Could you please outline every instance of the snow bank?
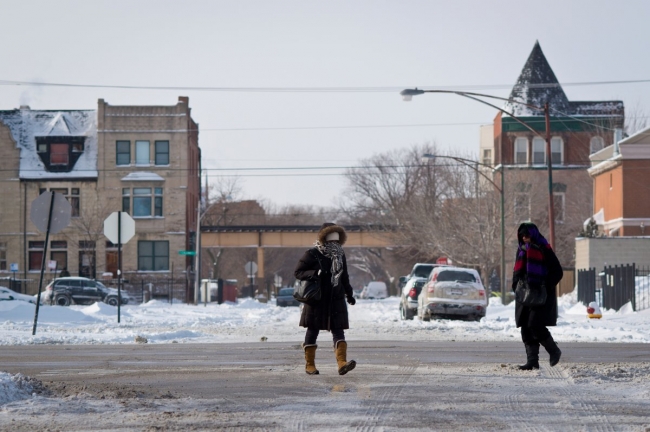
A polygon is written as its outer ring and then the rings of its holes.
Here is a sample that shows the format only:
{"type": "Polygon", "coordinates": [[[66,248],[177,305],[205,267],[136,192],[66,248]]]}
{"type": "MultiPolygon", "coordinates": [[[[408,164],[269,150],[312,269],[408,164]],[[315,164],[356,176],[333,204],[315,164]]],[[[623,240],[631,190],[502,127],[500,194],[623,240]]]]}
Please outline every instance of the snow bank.
{"type": "MultiPolygon", "coordinates": [[[[261,303],[253,299],[244,299],[236,303],[190,305],[152,301],[142,305],[126,305],[121,308],[121,323],[117,324],[117,308],[101,303],[85,306],[64,307],[44,305],[40,307],[37,335],[31,336],[35,305],[14,301],[0,302],[0,345],[49,344],[122,344],[135,343],[136,336],[146,337],[150,343],[257,342],[261,340],[299,342],[304,338],[304,329],[298,326],[300,309],[296,307],[277,307],[273,302],[261,303]]],[[[350,330],[346,331],[346,337],[351,340],[471,340],[493,341],[520,340],[520,332],[514,321],[514,304],[503,305],[498,297],[491,298],[486,317],[478,323],[458,320],[435,320],[424,322],[417,319],[402,321],[399,315],[399,298],[393,297],[381,300],[358,300],[356,305],[349,307],[350,330]]],[[[556,340],[568,342],[633,342],[650,343],[650,310],[634,312],[629,304],[618,311],[605,310],[601,320],[588,319],[585,305],[577,302],[571,293],[558,299],[558,325],[550,329],[556,340]]]]}

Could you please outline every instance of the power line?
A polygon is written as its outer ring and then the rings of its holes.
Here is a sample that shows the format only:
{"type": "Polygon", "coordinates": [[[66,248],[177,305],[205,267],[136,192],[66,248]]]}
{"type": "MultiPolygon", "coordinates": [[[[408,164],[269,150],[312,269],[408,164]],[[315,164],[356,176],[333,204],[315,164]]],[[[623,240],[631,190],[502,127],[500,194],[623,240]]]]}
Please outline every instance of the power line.
{"type": "MultiPolygon", "coordinates": [[[[410,86],[370,87],[222,87],[200,86],[148,86],[93,84],[82,84],[60,83],[13,80],[0,80],[0,85],[15,86],[65,87],[70,88],[96,88],[142,90],[197,91],[226,92],[271,93],[359,93],[398,92],[410,86]]],[[[579,86],[590,86],[609,85],[650,83],[650,79],[636,79],[632,80],[586,81],[580,82],[527,84],[526,88],[545,88],[579,86]]],[[[424,86],[421,88],[432,89],[474,90],[489,89],[510,89],[517,86],[510,84],[476,84],[472,85],[436,86],[424,86]]]]}

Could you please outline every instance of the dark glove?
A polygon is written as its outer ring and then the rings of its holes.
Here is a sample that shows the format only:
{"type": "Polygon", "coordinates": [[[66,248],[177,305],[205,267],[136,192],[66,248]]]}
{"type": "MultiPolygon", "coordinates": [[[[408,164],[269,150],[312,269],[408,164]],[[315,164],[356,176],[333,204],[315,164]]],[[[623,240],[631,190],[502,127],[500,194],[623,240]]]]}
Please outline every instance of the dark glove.
{"type": "Polygon", "coordinates": [[[352,296],[347,296],[347,300],[348,304],[353,305],[355,305],[356,301],[356,299],[352,296]]]}

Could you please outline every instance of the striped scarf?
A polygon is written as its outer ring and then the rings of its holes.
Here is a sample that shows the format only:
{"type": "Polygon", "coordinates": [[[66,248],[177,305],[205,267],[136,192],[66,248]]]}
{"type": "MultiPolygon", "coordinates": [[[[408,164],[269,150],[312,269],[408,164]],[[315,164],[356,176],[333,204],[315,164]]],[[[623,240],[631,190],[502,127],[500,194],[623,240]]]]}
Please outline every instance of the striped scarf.
{"type": "Polygon", "coordinates": [[[541,285],[544,281],[547,271],[544,261],[543,248],[552,249],[547,241],[539,232],[536,226],[528,223],[526,227],[530,235],[532,241],[528,244],[519,239],[519,243],[517,255],[514,267],[514,275],[520,277],[526,276],[528,283],[537,286],[541,285]]]}
{"type": "Polygon", "coordinates": [[[337,242],[327,242],[322,245],[318,240],[315,244],[316,248],[325,256],[331,259],[332,263],[331,272],[331,283],[333,287],[338,286],[340,277],[341,277],[343,270],[343,259],[344,253],[341,245],[337,242]]]}

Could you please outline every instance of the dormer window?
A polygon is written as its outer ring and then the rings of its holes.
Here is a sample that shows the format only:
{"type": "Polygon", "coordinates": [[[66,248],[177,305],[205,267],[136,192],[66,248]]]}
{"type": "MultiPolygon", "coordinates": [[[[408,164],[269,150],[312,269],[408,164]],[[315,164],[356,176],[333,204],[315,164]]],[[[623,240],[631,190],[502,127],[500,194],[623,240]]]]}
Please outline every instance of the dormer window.
{"type": "Polygon", "coordinates": [[[53,172],[70,172],[78,159],[84,150],[84,137],[49,137],[36,137],[38,155],[48,171],[53,172]]]}

